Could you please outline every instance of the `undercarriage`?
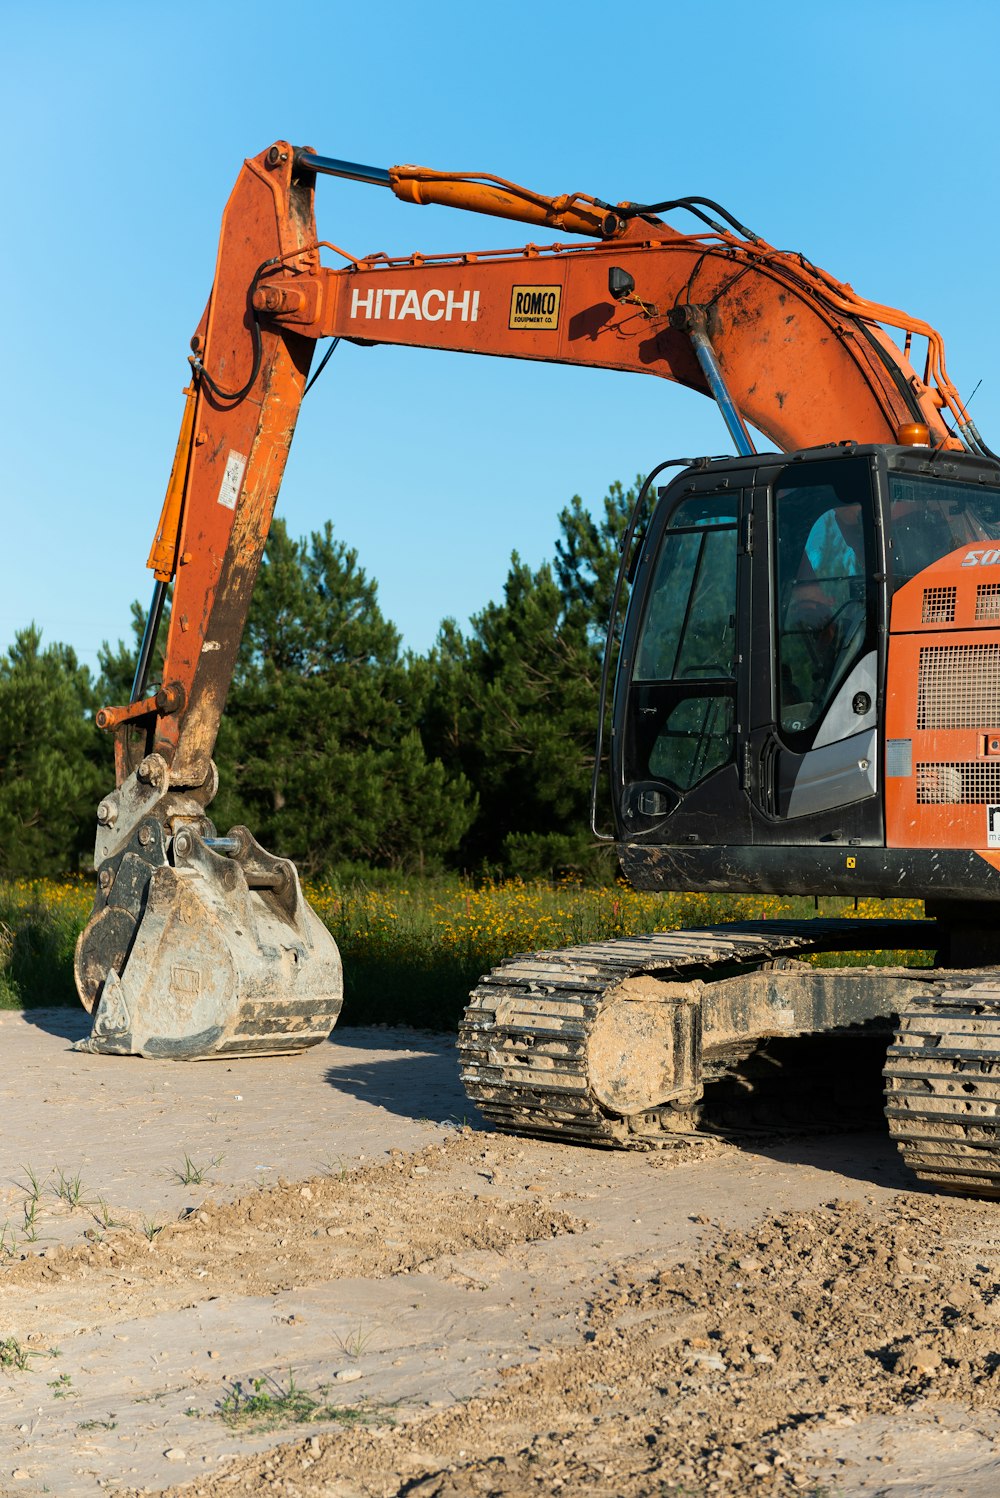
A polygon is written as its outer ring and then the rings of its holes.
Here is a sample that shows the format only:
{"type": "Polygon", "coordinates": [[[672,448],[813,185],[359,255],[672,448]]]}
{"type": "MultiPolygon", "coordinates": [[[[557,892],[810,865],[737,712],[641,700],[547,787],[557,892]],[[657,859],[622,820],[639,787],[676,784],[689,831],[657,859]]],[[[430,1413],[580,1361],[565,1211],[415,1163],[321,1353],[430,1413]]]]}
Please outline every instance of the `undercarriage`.
{"type": "Polygon", "coordinates": [[[482,1112],[500,1129],[620,1148],[652,1149],[699,1128],[706,1087],[733,1075],[752,1053],[770,1041],[812,1034],[848,1036],[884,1032],[887,1044],[885,1091],[890,1131],[911,1170],[937,1188],[979,1195],[1000,1195],[1000,1138],[995,1120],[1000,1093],[1000,970],[865,966],[819,967],[809,960],[824,954],[877,950],[946,953],[948,931],[936,921],[815,920],[748,923],[622,939],[515,957],[485,976],[470,998],[459,1039],[465,1088],[482,1112]]]}

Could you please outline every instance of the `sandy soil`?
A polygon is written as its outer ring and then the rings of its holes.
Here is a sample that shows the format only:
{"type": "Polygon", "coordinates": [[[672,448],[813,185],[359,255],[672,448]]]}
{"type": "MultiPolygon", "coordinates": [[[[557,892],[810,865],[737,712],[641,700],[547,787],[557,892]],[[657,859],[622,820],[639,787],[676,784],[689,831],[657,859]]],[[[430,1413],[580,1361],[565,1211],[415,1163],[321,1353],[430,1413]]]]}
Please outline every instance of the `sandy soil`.
{"type": "MultiPolygon", "coordinates": [[[[460,1088],[451,1040],[410,1031],[350,1030],[298,1058],[187,1065],[81,1055],[68,1048],[84,1017],[44,1011],[0,1017],[4,1118],[0,1184],[0,1494],[109,1493],[414,1495],[418,1498],[761,1493],[995,1495],[1000,1480],[1000,1205],[937,1198],[914,1189],[883,1134],[737,1135],[635,1157],[505,1138],[482,1131],[460,1088]]],[[[855,1091],[878,1089],[868,1062],[855,1091]]]]}

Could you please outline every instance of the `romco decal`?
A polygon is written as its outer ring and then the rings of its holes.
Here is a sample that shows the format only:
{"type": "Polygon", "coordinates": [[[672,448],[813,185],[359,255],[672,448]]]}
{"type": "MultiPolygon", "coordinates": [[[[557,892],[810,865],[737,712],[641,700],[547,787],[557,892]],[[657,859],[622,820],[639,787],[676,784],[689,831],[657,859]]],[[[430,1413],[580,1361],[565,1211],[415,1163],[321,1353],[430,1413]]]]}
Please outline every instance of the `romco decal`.
{"type": "Polygon", "coordinates": [[[445,321],[478,322],[480,295],[478,290],[461,292],[431,288],[420,294],[413,288],[372,288],[365,290],[352,288],[350,318],[380,319],[401,321],[407,318],[428,321],[445,321]]]}
{"type": "Polygon", "coordinates": [[[512,290],[509,321],[509,329],[556,329],[558,325],[562,286],[545,286],[514,286],[512,290]]]}

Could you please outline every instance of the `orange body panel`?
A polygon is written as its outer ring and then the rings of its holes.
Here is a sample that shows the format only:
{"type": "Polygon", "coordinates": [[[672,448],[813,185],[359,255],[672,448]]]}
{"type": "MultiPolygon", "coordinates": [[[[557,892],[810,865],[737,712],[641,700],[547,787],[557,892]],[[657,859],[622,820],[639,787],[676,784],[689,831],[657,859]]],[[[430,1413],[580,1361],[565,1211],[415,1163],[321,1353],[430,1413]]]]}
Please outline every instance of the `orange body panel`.
{"type": "Polygon", "coordinates": [[[992,863],[990,836],[1000,855],[1000,550],[966,544],[900,587],[893,599],[890,624],[886,711],[887,773],[885,783],[886,846],[898,848],[977,848],[992,863]],[[892,774],[894,762],[900,770],[909,765],[909,774],[892,774]]]}

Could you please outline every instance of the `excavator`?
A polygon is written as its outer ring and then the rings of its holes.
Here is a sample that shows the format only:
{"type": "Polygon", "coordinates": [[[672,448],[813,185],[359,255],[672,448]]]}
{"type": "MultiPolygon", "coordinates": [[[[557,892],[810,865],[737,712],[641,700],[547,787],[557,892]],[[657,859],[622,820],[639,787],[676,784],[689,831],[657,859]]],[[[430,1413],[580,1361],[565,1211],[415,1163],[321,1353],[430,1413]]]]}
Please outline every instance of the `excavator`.
{"type": "Polygon", "coordinates": [[[181,433],[148,564],[156,580],[129,703],[97,714],[114,743],[116,786],[97,807],[95,907],[76,951],[77,988],[94,1021],[86,1050],[190,1060],[298,1050],[327,1038],[341,1008],[342,972],[336,945],[307,902],[293,863],[264,849],[244,826],[219,834],[208,813],[219,780],[211,756],[316,343],[393,344],[650,374],[712,396],[724,417],[736,456],[665,460],[647,477],[624,537],[601,689],[591,817],[594,835],[614,842],[623,872],[641,890],[907,898],[925,902],[925,920],[768,920],[648,935],[514,957],[480,980],[458,1035],[464,1085],[484,1115],[501,1129],[601,1145],[649,1149],[695,1127],[704,1089],[773,1038],[887,1029],[886,1114],[907,1165],[937,1189],[1000,1196],[1000,467],[947,376],[941,337],[928,323],[862,297],[799,253],[779,251],[706,197],[612,204],[578,192],[550,197],[489,174],[362,166],[279,141],[244,163],[224,213],[212,292],[193,338],[181,433]],[[356,256],[316,236],[313,193],[320,175],[370,184],[411,205],[437,204],[516,221],[567,240],[464,253],[356,256]],[[934,953],[932,966],[815,966],[815,956],[873,950],[934,953]],[[149,679],[167,588],[173,587],[161,681],[149,679]],[[598,784],[607,764],[613,829],[597,827],[598,784]],[[671,227],[664,214],[692,214],[696,233],[671,227]],[[752,428],[774,447],[755,451],[752,428]]]}

